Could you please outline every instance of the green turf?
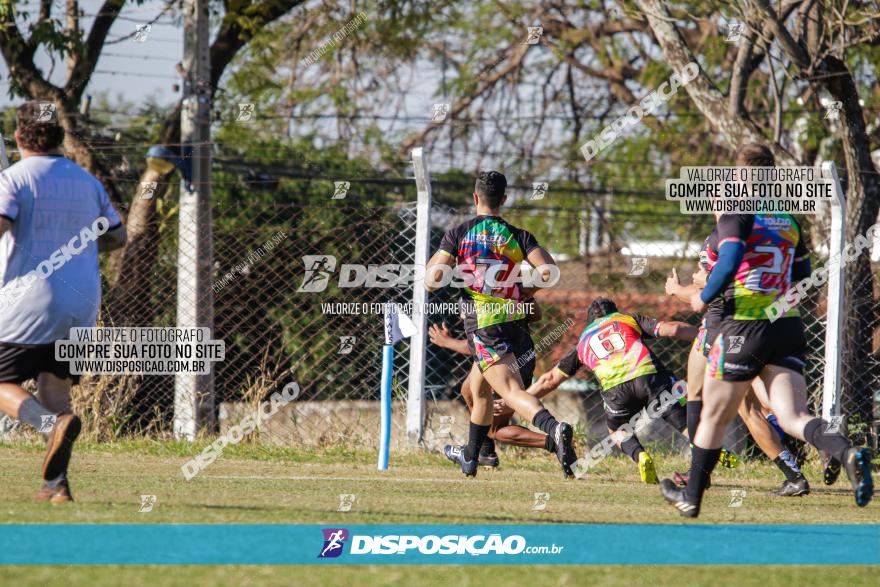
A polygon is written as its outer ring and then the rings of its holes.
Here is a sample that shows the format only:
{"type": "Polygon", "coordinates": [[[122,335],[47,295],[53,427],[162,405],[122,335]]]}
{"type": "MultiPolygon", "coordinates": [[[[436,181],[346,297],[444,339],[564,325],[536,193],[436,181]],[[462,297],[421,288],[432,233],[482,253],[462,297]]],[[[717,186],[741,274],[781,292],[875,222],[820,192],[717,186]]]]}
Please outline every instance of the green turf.
{"type": "Polygon", "coordinates": [[[343,566],[328,568],[277,566],[177,566],[172,568],[151,566],[127,567],[19,567],[0,568],[0,584],[21,586],[37,585],[92,586],[148,585],[157,587],[207,585],[254,585],[288,587],[380,586],[431,587],[451,586],[458,587],[514,586],[525,585],[537,587],[589,585],[599,587],[626,587],[672,585],[691,587],[715,587],[733,585],[740,587],[854,587],[876,585],[877,567],[848,567],[720,566],[710,567],[638,566],[561,566],[557,567],[541,566],[446,567],[432,566],[343,566]]]}
{"type": "MultiPolygon", "coordinates": [[[[180,465],[200,449],[183,444],[141,441],[113,445],[79,444],[71,468],[72,489],[77,502],[57,508],[32,501],[40,483],[38,475],[43,449],[38,445],[0,446],[0,495],[4,495],[4,507],[0,512],[0,523],[20,522],[135,523],[415,523],[677,523],[681,519],[660,499],[657,487],[640,484],[636,467],[626,457],[611,457],[583,480],[563,480],[553,457],[537,451],[502,452],[502,469],[495,471],[482,470],[476,479],[466,479],[439,454],[392,455],[390,471],[377,472],[372,451],[300,451],[244,444],[228,448],[223,456],[190,482],[181,477],[180,465]],[[138,513],[141,494],[157,495],[156,505],[151,513],[138,513]],[[351,512],[337,512],[340,493],[357,495],[351,512]],[[551,494],[545,511],[533,511],[534,493],[551,494]]],[[[718,469],[698,523],[878,523],[876,508],[856,508],[844,476],[834,488],[822,486],[819,471],[809,466],[806,473],[813,482],[813,494],[804,498],[775,498],[765,495],[782,480],[779,471],[767,462],[747,461],[736,470],[718,469]],[[744,489],[746,494],[741,507],[729,507],[732,489],[744,489]]],[[[658,473],[661,477],[687,468],[685,459],[657,454],[658,473]]]]}
{"type": "MultiPolygon", "coordinates": [[[[39,444],[0,445],[0,523],[308,523],[321,524],[394,523],[678,523],[682,520],[660,499],[657,487],[640,484],[635,466],[625,457],[611,457],[584,480],[564,481],[553,458],[537,451],[501,452],[502,468],[496,471],[481,470],[476,479],[465,479],[439,454],[392,454],[390,471],[376,471],[374,452],[338,449],[323,451],[270,448],[245,443],[228,448],[220,459],[188,483],[182,476],[179,467],[204,445],[150,441],[111,444],[79,443],[70,471],[76,503],[56,506],[34,502],[43,450],[39,444]],[[339,494],[356,494],[351,512],[338,512],[339,494]],[[141,494],[158,496],[152,513],[140,513],[141,494]],[[551,494],[545,511],[532,511],[536,492],[551,494]]],[[[605,585],[678,584],[687,576],[689,585],[851,585],[876,584],[876,567],[737,567],[725,572],[737,574],[734,583],[718,583],[720,567],[513,567],[338,567],[332,568],[182,566],[171,569],[139,567],[0,567],[0,584],[135,585],[249,584],[346,585],[471,585],[539,578],[538,585],[605,585]]],[[[813,482],[813,494],[803,498],[772,498],[765,494],[782,480],[779,472],[767,462],[747,461],[735,470],[721,469],[714,478],[699,523],[880,523],[876,507],[856,508],[844,477],[832,488],[822,486],[818,469],[809,465],[805,472],[813,482]],[[741,507],[730,507],[731,489],[746,490],[741,507]]],[[[686,468],[684,458],[657,453],[655,457],[661,477],[686,468]]]]}

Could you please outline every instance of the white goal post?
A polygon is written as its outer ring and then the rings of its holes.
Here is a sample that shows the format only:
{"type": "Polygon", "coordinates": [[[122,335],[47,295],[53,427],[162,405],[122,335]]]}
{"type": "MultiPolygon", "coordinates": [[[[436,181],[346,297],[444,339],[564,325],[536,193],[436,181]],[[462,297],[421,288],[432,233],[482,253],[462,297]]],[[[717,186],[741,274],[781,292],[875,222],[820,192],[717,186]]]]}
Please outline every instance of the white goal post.
{"type": "MultiPolygon", "coordinates": [[[[412,297],[413,309],[412,321],[417,333],[411,338],[406,413],[407,444],[412,448],[416,448],[421,444],[424,428],[426,409],[425,382],[426,360],[427,318],[424,312],[427,295],[424,285],[424,278],[414,280],[412,297]]],[[[423,150],[421,147],[412,150],[412,159],[417,189],[417,210],[414,265],[425,267],[429,259],[432,196],[429,171],[423,150]]]]}
{"type": "Polygon", "coordinates": [[[822,418],[827,420],[840,415],[841,367],[842,363],[841,350],[844,321],[844,306],[845,302],[844,289],[845,264],[842,259],[845,245],[845,231],[846,201],[834,162],[827,161],[822,164],[823,177],[833,179],[834,198],[831,209],[831,221],[829,245],[829,259],[838,256],[841,260],[836,266],[836,271],[829,271],[828,280],[825,345],[825,363],[822,404],[822,418]]]}

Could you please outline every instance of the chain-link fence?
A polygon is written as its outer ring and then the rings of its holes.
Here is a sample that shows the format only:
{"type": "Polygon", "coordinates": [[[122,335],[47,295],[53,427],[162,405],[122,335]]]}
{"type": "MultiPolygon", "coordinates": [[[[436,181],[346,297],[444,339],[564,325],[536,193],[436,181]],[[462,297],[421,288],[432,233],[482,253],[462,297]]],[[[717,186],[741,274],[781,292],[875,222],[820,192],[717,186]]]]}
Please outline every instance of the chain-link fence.
{"type": "MultiPolygon", "coordinates": [[[[412,280],[382,273],[382,265],[413,263],[416,217],[414,204],[372,207],[331,199],[326,206],[227,203],[215,205],[213,229],[214,269],[214,337],[225,341],[226,359],[215,365],[215,406],[221,433],[274,393],[294,381],[301,389],[298,399],[260,428],[261,440],[299,446],[338,444],[376,446],[378,436],[383,302],[409,303],[412,299],[412,280]]],[[[560,263],[561,283],[536,295],[544,317],[532,326],[532,338],[538,346],[536,376],[551,368],[578,340],[590,301],[600,295],[614,298],[621,309],[663,319],[699,323],[689,307],[664,295],[664,281],[674,266],[687,284],[696,265],[697,252],[712,219],[676,217],[675,230],[667,219],[632,216],[596,207],[569,209],[520,204],[505,211],[507,220],[532,232],[560,263]]],[[[75,404],[100,439],[128,434],[169,435],[173,418],[174,376],[87,376],[75,394],[75,404]]],[[[465,439],[468,416],[459,391],[470,365],[469,357],[428,343],[424,385],[427,407],[423,446],[430,449],[465,439]]],[[[150,238],[155,239],[150,266],[136,286],[135,311],[128,311],[126,325],[171,326],[175,324],[177,244],[176,216],[160,208],[150,238]]],[[[544,401],[557,416],[575,423],[582,442],[591,443],[605,435],[601,393],[589,374],[584,370],[544,401]]],[[[821,412],[825,333],[825,289],[813,290],[801,306],[809,341],[807,377],[810,409],[821,412]]],[[[409,369],[409,342],[397,344],[393,389],[393,447],[405,446],[405,406],[409,369]]],[[[870,365],[861,370],[863,385],[842,390],[844,415],[857,414],[863,429],[872,416],[877,358],[872,352],[870,365]]],[[[684,377],[689,343],[658,338],[648,343],[657,357],[679,377],[684,377]]],[[[469,217],[471,210],[433,206],[430,250],[435,251],[443,232],[469,217]]],[[[121,324],[114,310],[116,284],[108,283],[102,322],[106,325],[121,324]]],[[[457,337],[465,337],[458,314],[429,314],[428,325],[444,322],[457,337]]],[[[734,422],[727,443],[740,452],[750,449],[741,420],[734,422]]],[[[459,291],[449,287],[430,296],[434,304],[455,301],[459,291]]],[[[674,435],[660,421],[646,436],[668,442],[674,435]]]]}
{"type": "MultiPolygon", "coordinates": [[[[709,230],[704,219],[677,217],[679,231],[691,237],[679,242],[651,237],[662,224],[653,222],[644,230],[623,230],[601,210],[550,210],[519,208],[505,211],[505,218],[513,224],[527,228],[553,253],[562,268],[558,286],[535,295],[544,317],[531,325],[532,337],[538,347],[536,376],[550,369],[577,341],[587,322],[587,307],[596,297],[611,297],[623,312],[634,312],[664,320],[676,320],[698,325],[701,316],[693,313],[689,306],[665,295],[665,281],[672,268],[676,268],[683,283],[688,283],[696,265],[702,238],[709,230]]],[[[574,424],[584,449],[607,435],[602,399],[598,384],[585,368],[543,401],[555,415],[574,424]]],[[[823,292],[814,291],[802,306],[808,344],[806,376],[811,410],[821,414],[825,333],[823,292]]],[[[470,365],[470,358],[429,345],[428,370],[429,398],[454,399],[470,365]]],[[[668,338],[658,338],[645,341],[658,359],[679,377],[685,378],[690,343],[668,338]]],[[[434,206],[432,244],[435,250],[443,232],[469,217],[471,210],[455,210],[434,206]]],[[[725,445],[737,452],[758,453],[742,420],[737,416],[728,431],[725,445]]],[[[679,447],[687,445],[663,420],[656,420],[639,436],[679,447]]],[[[467,412],[456,410],[455,424],[463,418],[462,425],[449,427],[449,419],[438,419],[437,425],[453,441],[463,441],[466,433],[467,412]]],[[[455,336],[464,338],[461,321],[455,317],[450,324],[447,317],[431,317],[430,323],[446,321],[455,336]]],[[[661,228],[659,234],[670,234],[661,228]]]]}
{"type": "MultiPolygon", "coordinates": [[[[215,403],[221,432],[289,383],[296,382],[300,389],[295,410],[289,405],[262,430],[271,442],[327,444],[351,441],[359,436],[374,441],[378,426],[366,423],[379,417],[376,404],[381,366],[382,323],[381,306],[385,302],[410,302],[412,287],[370,287],[369,282],[351,286],[364,276],[358,273],[342,275],[346,265],[377,267],[388,263],[413,264],[415,206],[367,207],[336,202],[326,207],[278,204],[220,205],[214,206],[213,245],[214,338],[225,341],[225,360],[215,363],[214,380],[215,403]]],[[[111,438],[126,434],[170,435],[174,413],[175,376],[104,376],[85,376],[74,396],[74,404],[98,438],[111,438]]],[[[157,247],[150,270],[144,273],[126,314],[125,326],[171,326],[175,325],[177,246],[176,217],[170,213],[153,232],[157,247]]],[[[106,327],[123,325],[115,288],[107,283],[101,321],[106,327]]],[[[398,344],[398,359],[395,364],[395,390],[405,389],[408,373],[408,344],[398,344]]]]}

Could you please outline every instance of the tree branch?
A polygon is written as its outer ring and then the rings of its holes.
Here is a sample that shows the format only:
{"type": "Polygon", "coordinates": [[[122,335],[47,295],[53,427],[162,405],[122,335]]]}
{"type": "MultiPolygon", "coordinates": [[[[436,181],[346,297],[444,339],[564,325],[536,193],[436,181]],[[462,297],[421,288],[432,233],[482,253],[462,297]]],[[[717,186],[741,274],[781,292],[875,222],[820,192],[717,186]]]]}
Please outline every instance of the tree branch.
{"type": "Polygon", "coordinates": [[[70,103],[78,103],[89,81],[99,59],[108,33],[125,3],[125,0],[106,0],[96,16],[84,46],[84,51],[80,53],[75,53],[72,59],[71,73],[64,88],[65,99],[70,103]]]}
{"type": "MultiPolygon", "coordinates": [[[[723,95],[701,68],[697,77],[684,86],[689,96],[713,128],[720,133],[731,149],[735,150],[750,142],[768,142],[752,121],[741,116],[730,113],[723,95]]],[[[681,70],[690,62],[698,62],[685,43],[666,6],[659,0],[637,0],[638,5],[645,14],[656,39],[662,51],[666,63],[675,70],[681,70]]],[[[794,157],[778,144],[769,145],[777,159],[782,165],[794,165],[798,162],[794,157]]]]}
{"type": "Polygon", "coordinates": [[[30,46],[23,37],[14,20],[14,13],[10,10],[2,11],[2,20],[0,20],[0,51],[7,65],[9,72],[9,78],[25,92],[30,98],[45,97],[60,101],[61,97],[61,89],[45,80],[33,61],[35,47],[30,46]]]}

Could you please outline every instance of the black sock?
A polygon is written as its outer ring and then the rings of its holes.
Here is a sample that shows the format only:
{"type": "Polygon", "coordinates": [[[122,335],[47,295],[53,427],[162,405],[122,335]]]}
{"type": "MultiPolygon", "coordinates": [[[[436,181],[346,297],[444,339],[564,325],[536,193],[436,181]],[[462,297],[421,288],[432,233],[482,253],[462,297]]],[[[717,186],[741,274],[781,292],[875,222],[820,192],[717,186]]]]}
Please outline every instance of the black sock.
{"type": "Polygon", "coordinates": [[[783,473],[788,481],[797,481],[803,476],[792,456],[786,449],[773,460],[776,465],[783,473]]]}
{"type": "Polygon", "coordinates": [[[480,454],[492,454],[496,452],[496,448],[494,440],[491,437],[487,436],[484,440],[482,445],[480,454]]]}
{"type": "Polygon", "coordinates": [[[552,435],[548,434],[545,437],[545,442],[544,447],[547,452],[556,454],[557,446],[555,440],[552,435]]]}
{"type": "Polygon", "coordinates": [[[556,426],[558,422],[552,414],[547,409],[543,408],[538,412],[537,412],[533,419],[533,425],[545,433],[545,434],[552,435],[555,431],[556,426]]]}
{"type": "Polygon", "coordinates": [[[721,448],[713,449],[704,449],[694,444],[692,446],[692,460],[688,483],[685,490],[686,498],[692,503],[700,504],[706,487],[709,483],[711,474],[720,458],[721,448]]]}
{"type": "Polygon", "coordinates": [[[19,409],[18,419],[22,422],[26,423],[42,432],[49,432],[54,425],[54,420],[55,414],[49,410],[34,398],[31,397],[26,399],[20,404],[19,409]]]}
{"type": "Polygon", "coordinates": [[[638,463],[639,455],[644,449],[637,437],[634,434],[620,444],[621,450],[631,458],[634,462],[638,463]]]}
{"type": "Polygon", "coordinates": [[[686,414],[688,437],[692,444],[700,421],[700,417],[702,406],[702,400],[689,400],[686,405],[687,415],[686,414]]]}
{"type": "Polygon", "coordinates": [[[60,474],[57,478],[50,480],[45,480],[47,487],[54,489],[63,481],[66,481],[67,477],[66,476],[66,472],[60,474]]]}
{"type": "Polygon", "coordinates": [[[464,451],[465,460],[473,460],[478,454],[487,436],[490,429],[489,425],[482,425],[471,422],[469,429],[469,439],[464,451]]]}
{"type": "Polygon", "coordinates": [[[835,457],[842,464],[845,460],[845,453],[851,446],[849,441],[846,437],[839,433],[827,433],[828,423],[821,419],[815,418],[807,423],[804,429],[804,436],[807,441],[819,450],[827,453],[835,457]]]}

